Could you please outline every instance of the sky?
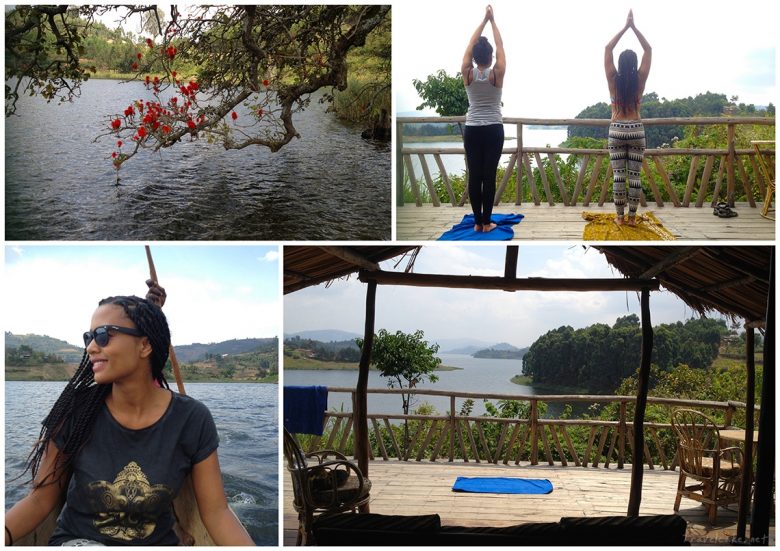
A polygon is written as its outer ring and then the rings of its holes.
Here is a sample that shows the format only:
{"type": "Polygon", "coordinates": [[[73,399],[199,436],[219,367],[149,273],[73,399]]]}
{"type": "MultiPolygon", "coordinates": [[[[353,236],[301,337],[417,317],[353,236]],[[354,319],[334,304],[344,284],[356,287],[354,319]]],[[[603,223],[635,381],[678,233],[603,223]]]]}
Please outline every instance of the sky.
{"type": "MultiPolygon", "coordinates": [[[[281,333],[281,301],[279,297],[279,249],[275,246],[214,245],[180,245],[154,244],[151,250],[160,285],[166,289],[167,299],[163,309],[168,319],[174,345],[219,342],[232,339],[276,337],[281,333]]],[[[135,245],[6,245],[3,284],[3,330],[18,334],[40,334],[64,340],[75,345],[81,345],[83,332],[89,330],[91,317],[100,300],[113,295],[146,295],[149,270],[143,243],[135,245]]]]}
{"type": "MultiPolygon", "coordinates": [[[[507,69],[503,92],[503,114],[507,116],[537,118],[573,118],[585,107],[609,100],[603,65],[604,47],[624,25],[629,9],[633,9],[635,23],[653,48],[651,69],[646,89],[670,100],[692,96],[706,91],[739,96],[739,102],[758,105],[777,104],[775,80],[778,4],[775,0],[749,0],[745,2],[649,0],[590,2],[571,0],[548,0],[541,2],[524,2],[497,0],[492,3],[496,22],[505,46],[507,69]]],[[[487,3],[458,0],[445,3],[402,0],[394,5],[393,28],[393,82],[397,113],[410,116],[436,113],[414,110],[421,102],[412,83],[412,79],[424,80],[442,68],[453,77],[460,69],[460,64],[470,37],[482,20],[487,3]]],[[[641,55],[641,46],[629,29],[615,48],[615,60],[622,49],[632,49],[641,55]]],[[[495,45],[489,23],[483,34],[495,45]]]]}
{"type": "MultiPolygon", "coordinates": [[[[614,324],[617,318],[634,313],[640,315],[639,295],[634,292],[515,292],[426,288],[383,285],[378,287],[375,330],[386,329],[390,332],[423,330],[426,340],[438,342],[444,351],[454,342],[466,344],[469,338],[490,344],[504,342],[520,347],[530,346],[541,334],[564,325],[580,328],[596,323],[614,324]]],[[[336,329],[363,335],[366,286],[354,277],[337,280],[328,287],[319,284],[284,296],[284,335],[313,330],[336,329]]],[[[621,274],[609,267],[603,255],[595,249],[572,244],[551,246],[519,245],[518,277],[575,278],[622,278],[621,274]]],[[[506,246],[502,245],[464,246],[430,244],[423,246],[414,267],[415,273],[449,273],[465,275],[503,276],[506,246]]],[[[663,290],[651,293],[651,322],[655,325],[689,319],[697,315],[672,293],[663,290]]],[[[393,261],[381,264],[384,270],[393,270],[393,261]]]]}

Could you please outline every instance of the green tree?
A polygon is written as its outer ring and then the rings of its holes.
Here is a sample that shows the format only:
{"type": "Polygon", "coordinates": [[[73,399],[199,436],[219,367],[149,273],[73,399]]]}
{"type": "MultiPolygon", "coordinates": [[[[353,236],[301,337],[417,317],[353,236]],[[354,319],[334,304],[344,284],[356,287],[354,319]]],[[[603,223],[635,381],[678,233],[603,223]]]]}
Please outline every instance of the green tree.
{"type": "MultiPolygon", "coordinates": [[[[153,150],[173,146],[186,136],[202,136],[221,143],[227,150],[258,146],[277,151],[299,135],[292,116],[308,106],[311,94],[326,87],[342,90],[347,87],[347,53],[364,44],[369,33],[389,17],[390,5],[253,5],[197,6],[185,13],[173,5],[159,44],[148,39],[137,46],[136,60],[130,65],[138,80],[145,81],[156,97],[152,110],[131,97],[126,105],[118,105],[116,114],[106,113],[106,134],[128,146],[114,157],[116,168],[143,149],[153,150]],[[186,63],[197,71],[188,82],[174,69],[176,63],[186,63]],[[249,114],[237,121],[237,110],[249,114]]],[[[156,7],[100,6],[18,6],[6,15],[6,81],[6,115],[14,113],[21,92],[69,101],[78,95],[81,84],[95,68],[82,63],[83,44],[98,16],[114,10],[122,15],[156,13],[156,7]]]]}
{"type": "Polygon", "coordinates": [[[450,76],[442,68],[435,74],[429,75],[425,81],[414,79],[413,85],[424,102],[416,108],[420,110],[426,107],[431,107],[441,116],[462,116],[466,114],[469,106],[467,94],[464,86],[461,74],[457,72],[455,76],[450,76]]]}

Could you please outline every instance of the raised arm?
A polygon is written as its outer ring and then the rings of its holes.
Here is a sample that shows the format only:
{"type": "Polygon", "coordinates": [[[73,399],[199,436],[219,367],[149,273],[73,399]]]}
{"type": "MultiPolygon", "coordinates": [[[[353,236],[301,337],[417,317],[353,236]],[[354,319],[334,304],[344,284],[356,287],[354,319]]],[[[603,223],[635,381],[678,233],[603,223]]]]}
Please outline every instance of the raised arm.
{"type": "Polygon", "coordinates": [[[480,37],[489,19],[489,5],[483,20],[472,35],[470,39],[462,60],[461,68],[461,72],[464,83],[467,87],[471,83],[473,63],[473,48],[477,41],[480,37]]]}
{"type": "Polygon", "coordinates": [[[638,69],[639,89],[638,91],[640,96],[643,94],[646,82],[649,74],[652,58],[652,49],[649,43],[641,32],[634,26],[633,17],[631,14],[630,19],[630,25],[633,30],[643,49],[643,55],[640,65],[638,69]]]}
{"type": "Polygon", "coordinates": [[[506,68],[506,57],[502,38],[494,18],[492,6],[488,6],[488,11],[495,43],[496,47],[496,60],[492,71],[495,76],[495,80],[494,85],[499,88],[503,86],[503,81],[506,68]]]}
{"type": "Polygon", "coordinates": [[[39,470],[35,480],[33,490],[5,513],[5,524],[6,528],[5,541],[6,546],[11,545],[9,534],[15,542],[32,532],[45,519],[59,503],[70,476],[60,476],[56,482],[38,487],[35,487],[54,473],[55,461],[58,451],[54,443],[50,442],[42,458],[39,470]]]}
{"type": "Polygon", "coordinates": [[[613,84],[615,75],[618,73],[614,63],[613,50],[630,25],[629,21],[632,21],[632,14],[630,10],[625,26],[608,42],[605,48],[604,61],[605,74],[609,84],[610,89],[610,93],[614,95],[613,84]]]}

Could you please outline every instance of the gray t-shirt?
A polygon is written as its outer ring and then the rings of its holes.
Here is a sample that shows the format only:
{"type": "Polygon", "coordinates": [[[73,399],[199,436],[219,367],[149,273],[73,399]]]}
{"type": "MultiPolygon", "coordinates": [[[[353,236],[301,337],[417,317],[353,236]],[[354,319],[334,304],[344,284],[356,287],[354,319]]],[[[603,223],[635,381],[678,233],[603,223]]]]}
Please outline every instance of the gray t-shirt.
{"type": "MultiPolygon", "coordinates": [[[[173,530],[174,519],[172,502],[193,465],[207,458],[218,446],[217,430],[210,412],[203,404],[188,396],[172,393],[173,397],[165,413],[155,424],[140,430],[131,430],[119,425],[104,404],[97,416],[91,437],[74,460],[65,504],[48,545],[58,545],[75,538],[85,538],[109,545],[178,545],[178,540],[173,530]]],[[[67,425],[54,441],[62,449],[71,426],[67,425]]]]}

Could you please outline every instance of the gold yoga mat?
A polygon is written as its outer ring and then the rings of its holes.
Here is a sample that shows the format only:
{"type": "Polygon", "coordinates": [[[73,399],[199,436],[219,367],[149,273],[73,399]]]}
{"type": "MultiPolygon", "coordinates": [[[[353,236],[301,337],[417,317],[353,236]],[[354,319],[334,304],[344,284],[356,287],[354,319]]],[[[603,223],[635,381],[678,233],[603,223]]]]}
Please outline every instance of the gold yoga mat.
{"type": "Polygon", "coordinates": [[[614,222],[616,214],[612,214],[589,212],[583,212],[582,216],[587,222],[583,234],[583,241],[602,241],[606,240],[625,241],[644,241],[657,240],[670,241],[676,239],[650,211],[637,215],[637,226],[631,226],[624,224],[619,226],[614,222]]]}

